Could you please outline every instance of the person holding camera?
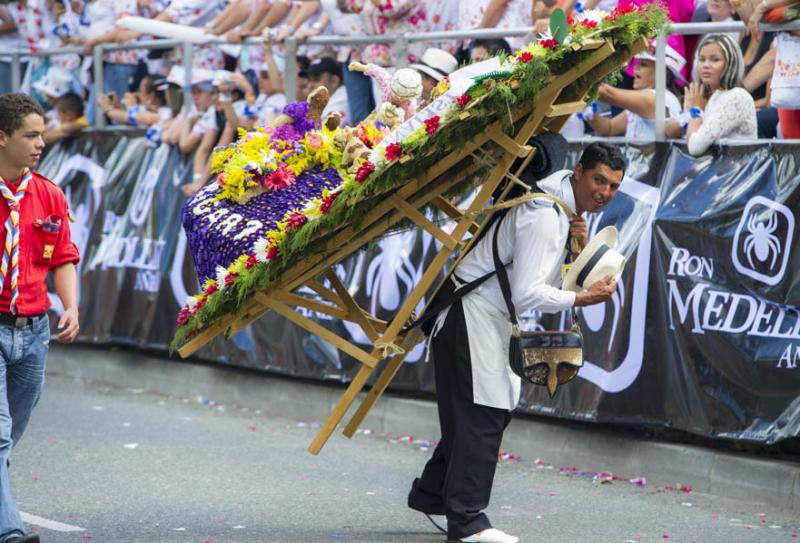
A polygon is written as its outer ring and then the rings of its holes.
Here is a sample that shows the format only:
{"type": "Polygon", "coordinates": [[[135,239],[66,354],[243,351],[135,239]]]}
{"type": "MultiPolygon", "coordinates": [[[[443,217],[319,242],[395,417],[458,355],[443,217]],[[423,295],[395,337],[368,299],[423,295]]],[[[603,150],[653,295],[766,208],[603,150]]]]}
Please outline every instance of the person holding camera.
{"type": "Polygon", "coordinates": [[[616,290],[616,280],[608,275],[579,293],[561,290],[562,268],[571,252],[570,238],[575,238],[582,249],[588,243],[584,212],[600,212],[615,195],[623,179],[625,161],[619,149],[604,143],[593,143],[587,147],[574,170],[561,170],[535,182],[536,189],[558,199],[535,198],[513,208],[487,226],[483,235],[455,269],[451,279],[456,289],[487,276],[486,280],[438,314],[430,334],[435,367],[436,391],[442,437],[419,478],[414,480],[408,498],[408,506],[427,515],[446,515],[447,540],[468,543],[518,543],[518,538],[493,527],[483,510],[488,506],[503,433],[520,398],[521,380],[510,368],[508,351],[511,329],[507,304],[495,272],[494,237],[499,258],[506,266],[513,302],[519,313],[530,310],[552,313],[607,301],[616,290]]]}

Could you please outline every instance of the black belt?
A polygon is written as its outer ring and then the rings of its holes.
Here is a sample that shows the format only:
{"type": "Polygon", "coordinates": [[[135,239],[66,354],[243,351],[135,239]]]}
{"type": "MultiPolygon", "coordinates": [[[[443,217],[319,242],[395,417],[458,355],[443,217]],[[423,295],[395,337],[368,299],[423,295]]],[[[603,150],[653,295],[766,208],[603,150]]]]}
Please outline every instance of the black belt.
{"type": "Polygon", "coordinates": [[[0,313],[0,325],[11,326],[17,328],[24,328],[25,326],[32,325],[35,320],[46,315],[45,313],[29,316],[20,316],[4,313],[0,313]]]}

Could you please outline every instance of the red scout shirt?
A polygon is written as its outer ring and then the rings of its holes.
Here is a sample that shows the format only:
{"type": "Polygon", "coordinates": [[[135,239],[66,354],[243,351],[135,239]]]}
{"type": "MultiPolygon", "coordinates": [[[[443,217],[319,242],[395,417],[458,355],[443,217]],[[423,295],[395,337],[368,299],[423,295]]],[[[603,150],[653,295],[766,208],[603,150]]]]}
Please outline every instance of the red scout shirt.
{"type": "MultiPolygon", "coordinates": [[[[31,316],[41,314],[47,311],[51,305],[46,284],[46,277],[49,270],[70,262],[77,264],[80,259],[77,247],[72,243],[70,233],[68,207],[65,195],[53,182],[36,172],[32,172],[27,191],[20,203],[20,241],[17,310],[18,316],[31,316]],[[60,227],[53,226],[60,221],[60,227]]],[[[11,289],[10,263],[5,282],[0,298],[0,313],[10,313],[11,289]]],[[[6,230],[5,226],[10,210],[6,201],[0,197],[0,253],[2,253],[6,238],[6,230]]],[[[16,194],[19,180],[7,186],[16,194]]]]}

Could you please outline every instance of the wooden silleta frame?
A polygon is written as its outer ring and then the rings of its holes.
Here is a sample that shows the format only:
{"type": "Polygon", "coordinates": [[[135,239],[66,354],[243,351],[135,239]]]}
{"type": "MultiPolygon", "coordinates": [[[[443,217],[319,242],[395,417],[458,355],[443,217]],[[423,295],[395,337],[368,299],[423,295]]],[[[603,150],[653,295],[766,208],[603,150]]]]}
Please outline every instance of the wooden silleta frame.
{"type": "MultiPolygon", "coordinates": [[[[547,131],[559,131],[571,114],[583,109],[590,88],[648,45],[643,37],[631,47],[617,51],[610,40],[587,40],[572,47],[589,53],[563,73],[551,76],[546,87],[537,96],[535,103],[519,105],[515,111],[509,111],[514,127],[513,136],[505,135],[499,119],[459,149],[454,149],[433,167],[382,196],[383,200],[358,226],[344,225],[337,231],[329,233],[322,250],[299,263],[266,289],[255,294],[238,312],[225,315],[214,321],[179,350],[181,357],[190,356],[218,335],[232,336],[268,311],[272,310],[330,343],[360,362],[360,368],[308,448],[312,454],[318,454],[364,388],[382,359],[388,360],[364,399],[345,426],[343,434],[351,438],[404,362],[406,354],[423,338],[418,328],[401,333],[425,293],[434,293],[443,283],[444,269],[450,259],[464,254],[485,221],[477,219],[504,178],[515,180],[519,171],[509,172],[516,158],[524,158],[526,164],[532,157],[532,148],[526,144],[532,136],[547,131]],[[380,320],[357,304],[332,268],[403,220],[409,221],[433,235],[442,245],[421,279],[389,322],[380,320]],[[372,344],[369,352],[295,311],[295,306],[358,324],[372,344]],[[442,196],[469,176],[488,167],[489,171],[468,209],[462,212],[442,196]],[[435,207],[455,221],[455,227],[448,233],[426,217],[423,210],[429,206],[435,207]],[[308,287],[320,297],[315,299],[296,293],[302,287],[308,287]],[[319,278],[328,279],[328,287],[319,278]]],[[[496,203],[505,200],[505,192],[496,203]]]]}

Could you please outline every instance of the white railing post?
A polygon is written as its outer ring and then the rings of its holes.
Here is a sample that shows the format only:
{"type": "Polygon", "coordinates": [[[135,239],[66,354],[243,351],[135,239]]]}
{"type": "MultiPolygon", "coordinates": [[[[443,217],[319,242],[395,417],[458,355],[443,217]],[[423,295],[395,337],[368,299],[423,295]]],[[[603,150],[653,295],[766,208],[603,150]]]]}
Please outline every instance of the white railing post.
{"type": "Polygon", "coordinates": [[[396,36],[394,47],[397,60],[397,68],[404,68],[408,67],[408,44],[409,46],[408,34],[404,34],[396,36]]]}
{"type": "Polygon", "coordinates": [[[297,53],[298,45],[297,40],[294,36],[290,36],[285,41],[285,59],[283,79],[284,79],[284,90],[287,102],[292,102],[297,100],[298,93],[297,78],[297,53]]]}
{"type": "Polygon", "coordinates": [[[21,84],[22,75],[21,74],[21,55],[18,51],[13,53],[12,57],[11,76],[11,87],[13,92],[18,92],[20,88],[21,84]]]}
{"type": "MultiPolygon", "coordinates": [[[[105,115],[99,105],[99,99],[104,93],[103,53],[104,49],[103,44],[98,44],[93,49],[93,68],[96,102],[88,106],[94,108],[95,116],[95,124],[97,128],[104,128],[106,125],[105,115]]],[[[121,100],[123,97],[116,97],[121,100]]]]}
{"type": "Polygon", "coordinates": [[[666,108],[665,103],[666,81],[666,34],[661,34],[657,37],[656,44],[656,63],[655,67],[656,71],[656,108],[655,123],[656,141],[666,141],[666,108]]]}
{"type": "Polygon", "coordinates": [[[184,72],[183,101],[183,106],[182,110],[184,115],[188,115],[191,109],[193,103],[192,96],[192,80],[193,58],[193,43],[188,41],[183,43],[183,62],[184,72]]]}

